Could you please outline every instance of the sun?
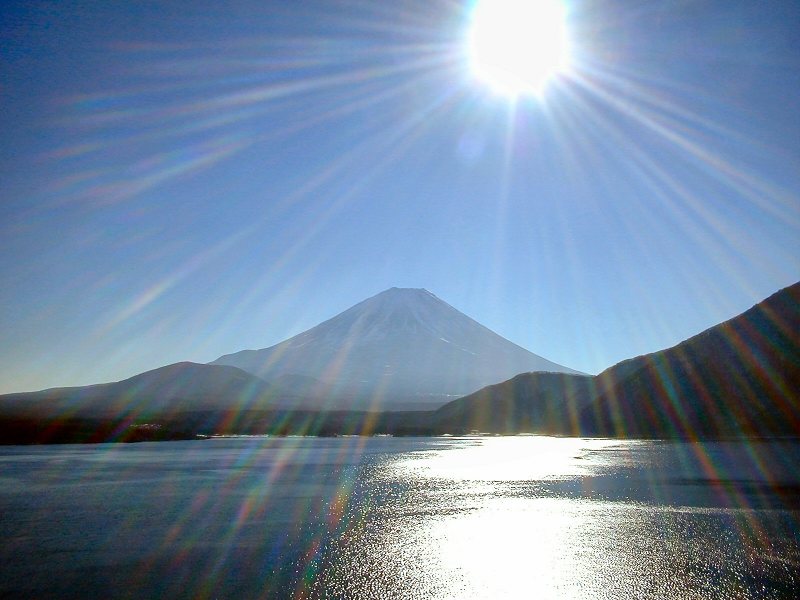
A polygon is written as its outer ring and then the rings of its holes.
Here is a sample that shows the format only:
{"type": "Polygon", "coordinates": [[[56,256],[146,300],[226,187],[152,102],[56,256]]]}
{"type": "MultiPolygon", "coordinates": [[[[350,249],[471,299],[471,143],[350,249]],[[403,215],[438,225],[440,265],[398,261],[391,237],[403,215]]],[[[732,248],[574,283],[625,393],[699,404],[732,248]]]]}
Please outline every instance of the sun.
{"type": "Polygon", "coordinates": [[[468,47],[471,70],[477,78],[498,93],[515,98],[521,95],[540,96],[549,82],[555,75],[566,72],[570,65],[570,46],[564,4],[558,0],[477,0],[473,10],[468,39],[468,47]]]}

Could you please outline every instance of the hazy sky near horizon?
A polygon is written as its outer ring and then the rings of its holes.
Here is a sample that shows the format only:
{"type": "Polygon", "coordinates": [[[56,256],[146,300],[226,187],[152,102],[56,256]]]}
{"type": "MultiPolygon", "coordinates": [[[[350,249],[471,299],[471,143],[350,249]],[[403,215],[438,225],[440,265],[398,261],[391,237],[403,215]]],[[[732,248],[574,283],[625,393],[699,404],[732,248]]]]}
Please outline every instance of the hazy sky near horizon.
{"type": "Polygon", "coordinates": [[[159,2],[7,0],[0,5],[0,278],[0,393],[115,380],[180,360],[206,362],[239,349],[269,347],[391,286],[425,288],[499,334],[555,362],[593,374],[625,358],[669,346],[736,314],[800,277],[800,4],[794,0],[567,1],[574,69],[551,83],[542,97],[511,100],[495,94],[472,75],[464,43],[472,4],[450,0],[159,2]]]}

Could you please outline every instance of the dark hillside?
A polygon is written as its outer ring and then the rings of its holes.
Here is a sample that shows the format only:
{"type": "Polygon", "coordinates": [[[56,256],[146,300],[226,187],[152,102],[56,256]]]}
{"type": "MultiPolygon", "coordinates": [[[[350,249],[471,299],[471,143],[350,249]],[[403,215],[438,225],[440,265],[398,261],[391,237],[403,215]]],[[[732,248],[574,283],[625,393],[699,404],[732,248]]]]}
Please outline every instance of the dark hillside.
{"type": "Polygon", "coordinates": [[[525,373],[447,404],[435,413],[435,429],[454,433],[476,431],[499,433],[528,432],[594,436],[706,438],[710,437],[800,435],[800,284],[795,284],[777,293],[740,315],[707,330],[671,348],[622,362],[595,377],[548,373],[525,373]]]}
{"type": "Polygon", "coordinates": [[[679,437],[710,437],[736,435],[800,435],[800,284],[796,284],[775,294],[737,317],[707,330],[669,349],[633,359],[611,368],[597,377],[603,390],[593,405],[583,412],[581,422],[583,432],[596,435],[679,437]]]}

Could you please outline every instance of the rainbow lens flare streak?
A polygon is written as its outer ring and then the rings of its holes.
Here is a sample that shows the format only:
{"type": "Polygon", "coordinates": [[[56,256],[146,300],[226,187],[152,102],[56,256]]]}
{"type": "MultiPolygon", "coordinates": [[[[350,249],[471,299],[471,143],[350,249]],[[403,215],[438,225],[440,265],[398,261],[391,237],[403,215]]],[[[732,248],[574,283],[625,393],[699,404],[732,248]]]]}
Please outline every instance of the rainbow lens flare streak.
{"type": "MultiPolygon", "coordinates": [[[[538,594],[542,597],[693,597],[746,596],[762,577],[778,594],[799,588],[797,448],[774,442],[700,443],[689,416],[675,400],[669,365],[652,364],[648,375],[659,382],[660,413],[651,416],[693,442],[636,442],[537,438],[389,441],[372,438],[218,440],[152,445],[2,450],[2,562],[18,582],[68,592],[93,584],[95,594],[122,584],[155,595],[209,599],[222,595],[265,596],[455,597],[538,594]],[[72,552],[72,566],[24,562],[45,552],[72,552]]],[[[318,132],[347,117],[360,122],[346,151],[311,164],[310,176],[270,202],[247,225],[195,252],[126,301],[101,307],[93,339],[120,338],[171,293],[215,262],[232,260],[293,211],[306,215],[283,230],[280,251],[253,279],[247,294],[206,310],[221,331],[277,285],[289,290],[313,276],[313,264],[287,278],[284,271],[374,179],[429,140],[428,134],[443,124],[467,134],[483,119],[490,101],[468,76],[461,34],[437,39],[409,14],[388,24],[380,10],[360,26],[373,43],[287,38],[229,40],[228,44],[120,44],[114,49],[141,72],[137,84],[61,99],[62,126],[75,142],[49,150],[40,158],[62,173],[44,192],[30,219],[49,219],[63,211],[119,210],[124,221],[146,210],[151,193],[229,163],[249,152],[273,149],[297,135],[318,132]],[[422,42],[375,43],[397,21],[412,22],[404,39],[423,38],[422,42]],[[392,119],[369,119],[373,111],[389,106],[392,119]],[[337,182],[335,194],[320,193],[337,182]]],[[[631,166],[635,181],[653,194],[628,213],[597,201],[586,209],[622,224],[621,233],[646,255],[657,224],[672,223],[693,246],[719,259],[718,269],[735,273],[734,261],[763,269],[758,232],[735,226],[725,213],[748,210],[797,230],[800,218],[796,192],[719,150],[719,139],[759,148],[766,162],[778,152],[710,117],[687,109],[681,98],[702,90],[682,89],[672,80],[620,69],[615,62],[577,54],[567,72],[553,79],[534,104],[554,140],[551,159],[576,180],[606,153],[631,166]],[[665,166],[665,156],[680,163],[687,173],[728,194],[710,200],[665,166]]],[[[517,98],[504,105],[502,184],[497,200],[496,243],[486,254],[499,261],[520,159],[518,139],[531,105],[517,98]]],[[[576,265],[577,244],[566,215],[548,225],[563,247],[536,257],[545,263],[576,265]]],[[[103,441],[122,439],[142,414],[136,403],[122,397],[116,405],[116,427],[103,441]]],[[[235,432],[254,400],[246,394],[207,428],[235,432]]],[[[68,283],[98,299],[110,294],[119,275],[68,283]]],[[[614,416],[617,434],[626,435],[633,417],[620,409],[614,416]]],[[[730,332],[729,346],[745,360],[759,359],[730,332]]],[[[470,164],[481,154],[477,144],[452,149],[470,164]]],[[[714,402],[701,381],[691,381],[701,402],[714,402]]],[[[122,344],[110,359],[122,365],[131,357],[122,344]]],[[[700,268],[681,273],[686,282],[703,279],[700,268]]],[[[352,433],[370,435],[372,423],[367,417],[352,433]]],[[[123,244],[151,235],[133,231],[123,244]]],[[[332,361],[327,375],[335,380],[339,361],[332,361]]],[[[668,327],[656,319],[647,325],[655,331],[668,327]]],[[[303,429],[316,433],[314,416],[303,429]]],[[[72,417],[68,404],[60,417],[72,417]]]]}
{"type": "MultiPolygon", "coordinates": [[[[209,308],[217,322],[235,318],[280,281],[286,290],[299,285],[314,272],[314,264],[286,279],[284,267],[314,244],[329,223],[349,208],[374,179],[430,141],[430,133],[441,127],[463,129],[462,140],[491,111],[506,110],[506,144],[497,203],[497,247],[487,251],[499,261],[509,212],[509,190],[515,189],[514,174],[526,167],[516,140],[532,105],[553,139],[550,160],[579,180],[605,152],[629,164],[640,185],[652,190],[652,199],[617,215],[613,206],[590,206],[586,209],[619,222],[646,256],[650,244],[647,232],[667,223],[709,254],[760,265],[758,235],[720,216],[725,213],[665,166],[664,156],[684,165],[691,178],[711,181],[734,202],[788,227],[800,228],[800,213],[794,192],[720,151],[720,140],[734,139],[739,147],[760,144],[707,115],[693,113],[682,99],[691,92],[669,79],[622,69],[619,61],[606,61],[577,44],[569,69],[548,83],[548,89],[534,100],[487,100],[485,91],[469,76],[464,14],[461,27],[432,33],[422,19],[399,8],[391,23],[385,21],[391,12],[377,9],[350,24],[360,32],[356,37],[309,38],[275,34],[214,44],[119,43],[114,49],[131,67],[129,86],[61,99],[61,126],[73,143],[47,152],[41,160],[56,164],[64,175],[43,192],[38,218],[57,210],[96,210],[111,206],[134,219],[152,192],[235,160],[248,152],[271,152],[293,137],[319,133],[345,119],[359,120],[349,148],[313,165],[307,176],[284,195],[271,197],[260,215],[200,253],[195,253],[123,305],[112,304],[100,314],[95,339],[103,340],[136,325],[141,316],[211,264],[234,258],[299,208],[306,217],[285,229],[280,255],[261,268],[247,295],[230,299],[230,305],[209,308]],[[387,108],[393,119],[381,122],[372,117],[387,108]],[[330,197],[321,191],[335,183],[343,187],[330,197]],[[389,42],[383,36],[395,29],[389,42]]],[[[566,214],[562,222],[552,221],[553,237],[566,246],[558,252],[542,252],[536,260],[557,262],[559,256],[572,256],[570,244],[577,245],[566,214]]],[[[87,290],[99,297],[116,284],[113,276],[89,283],[87,290]]],[[[459,149],[466,161],[474,161],[481,148],[468,144],[459,149]]],[[[701,278],[701,273],[683,272],[687,283],[701,278]]],[[[117,360],[122,364],[129,358],[121,349],[117,360]]],[[[772,150],[759,149],[766,161],[772,150]]],[[[631,289],[637,289],[635,281],[624,282],[631,289]]]]}

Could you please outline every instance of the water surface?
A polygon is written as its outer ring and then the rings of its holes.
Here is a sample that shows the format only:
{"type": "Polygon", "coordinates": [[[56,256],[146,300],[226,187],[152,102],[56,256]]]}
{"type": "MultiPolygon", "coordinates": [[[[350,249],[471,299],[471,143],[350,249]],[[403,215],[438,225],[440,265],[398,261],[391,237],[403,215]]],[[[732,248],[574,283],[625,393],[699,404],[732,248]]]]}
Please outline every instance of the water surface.
{"type": "Polygon", "coordinates": [[[0,595],[9,597],[338,598],[794,598],[800,588],[800,443],[795,441],[698,443],[602,440],[522,436],[498,438],[256,438],[123,445],[0,447],[0,595]]]}

